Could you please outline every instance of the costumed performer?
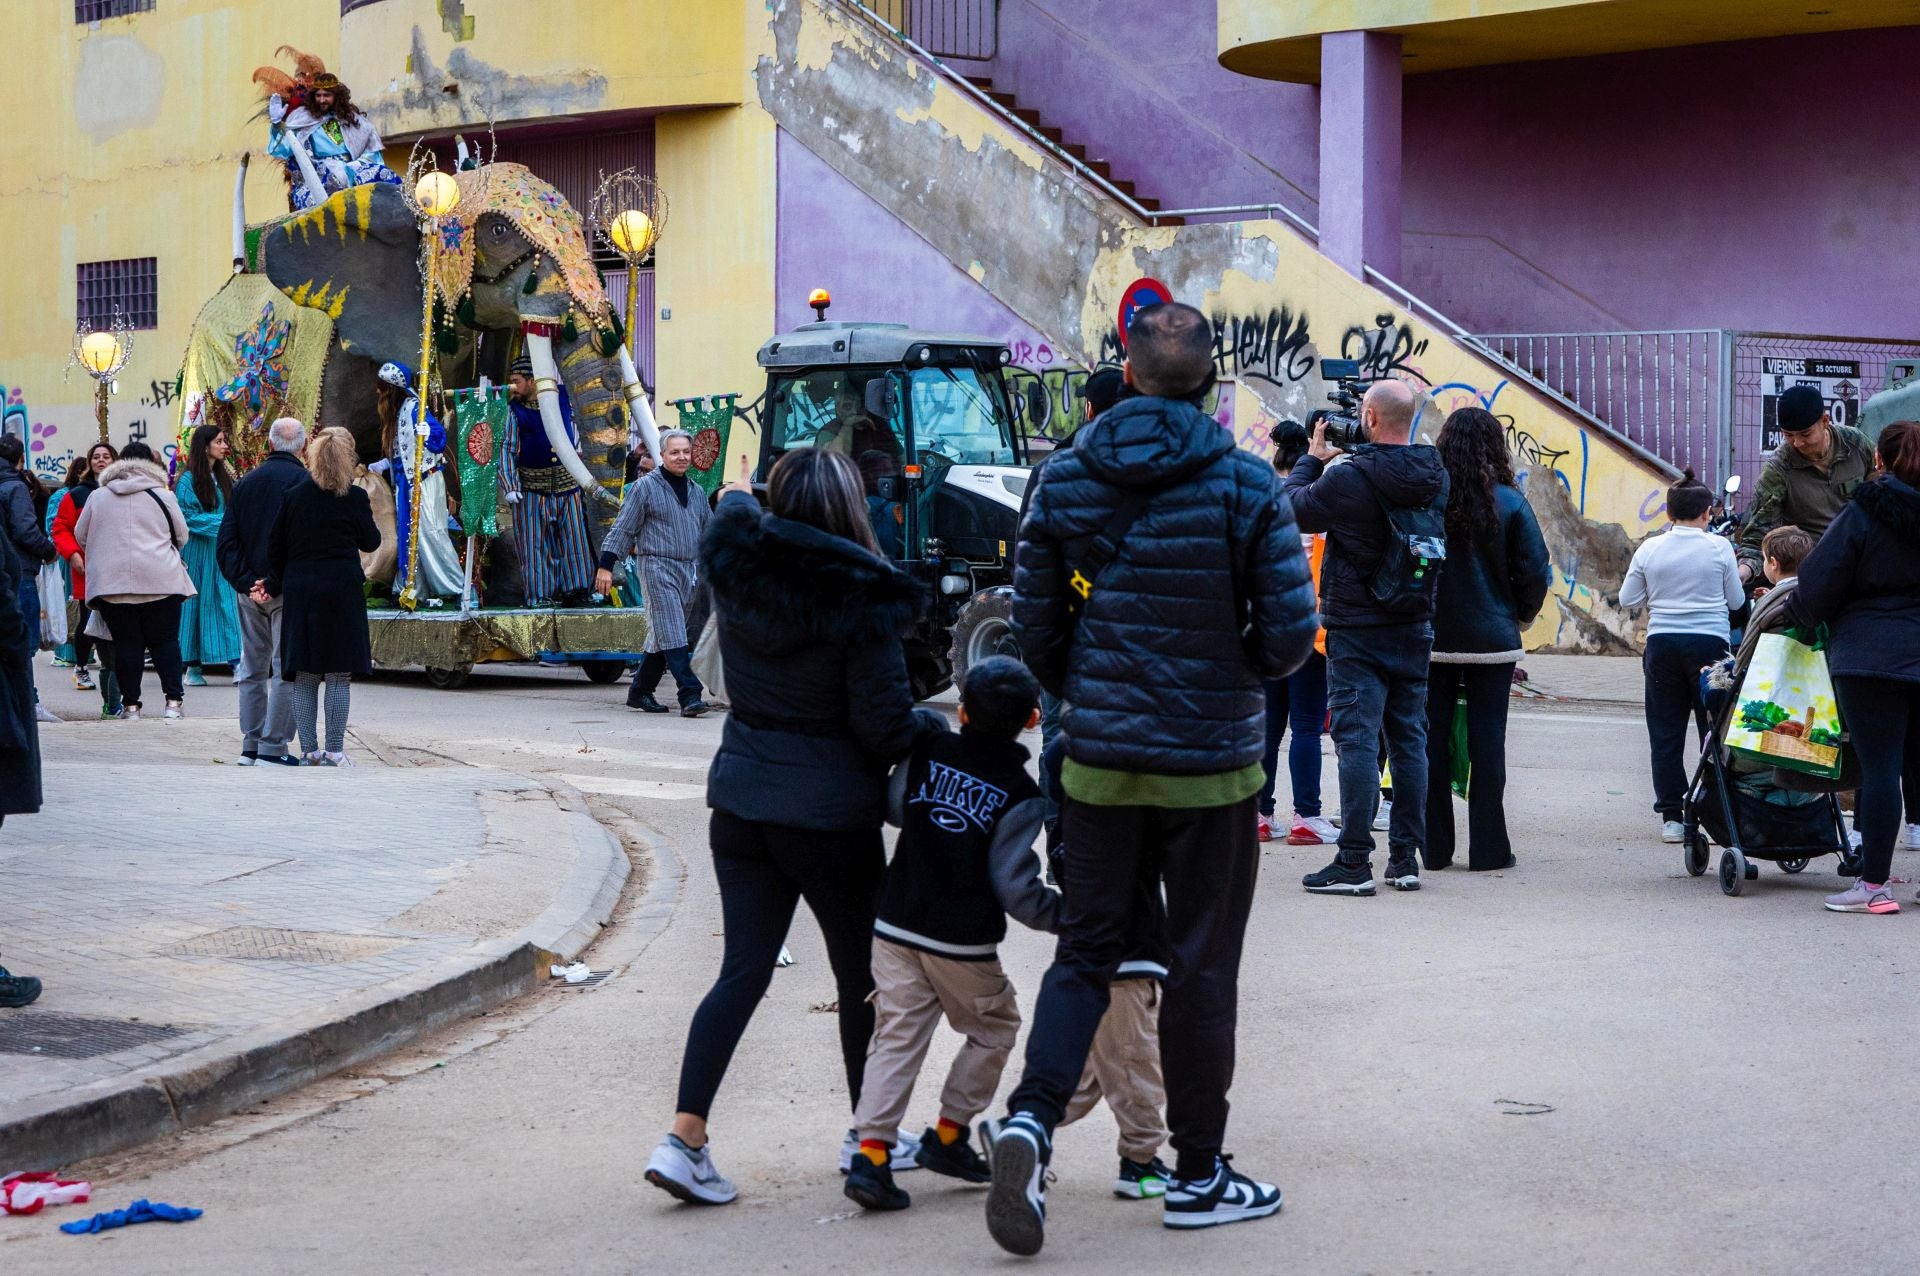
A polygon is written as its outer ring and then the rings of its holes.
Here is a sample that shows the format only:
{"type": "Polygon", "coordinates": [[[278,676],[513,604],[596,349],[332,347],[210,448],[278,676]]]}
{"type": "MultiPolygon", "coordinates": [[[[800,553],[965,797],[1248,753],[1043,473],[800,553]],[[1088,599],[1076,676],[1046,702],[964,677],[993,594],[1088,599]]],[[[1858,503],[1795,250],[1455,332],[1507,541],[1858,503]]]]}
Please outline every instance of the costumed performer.
{"type": "MultiPolygon", "coordinates": [[[[585,605],[592,585],[594,559],[583,491],[556,455],[539,410],[532,361],[523,354],[510,365],[511,411],[501,455],[500,487],[510,508],[527,605],[585,605]]],[[[565,387],[559,389],[559,415],[577,449],[578,439],[565,387]]]]}
{"type": "Polygon", "coordinates": [[[424,426],[416,424],[419,406],[410,370],[403,364],[389,361],[380,367],[377,400],[382,423],[384,458],[367,467],[372,473],[387,473],[394,484],[397,564],[392,584],[397,599],[413,579],[412,508],[415,447],[423,445],[426,453],[420,459],[421,478],[418,547],[421,570],[414,592],[421,602],[460,597],[464,589],[464,569],[452,539],[442,455],[447,435],[440,419],[428,411],[424,426]]]}
{"type": "Polygon", "coordinates": [[[235,479],[228,458],[231,448],[226,428],[215,421],[198,425],[191,434],[186,465],[174,484],[175,497],[189,529],[189,539],[179,553],[198,593],[182,603],[180,622],[180,645],[185,668],[184,685],[204,687],[203,664],[235,666],[240,658],[241,644],[235,594],[218,567],[216,543],[235,479]]]}
{"type": "Polygon", "coordinates": [[[381,138],[368,117],[352,103],[350,90],[315,57],[294,53],[298,72],[293,78],[271,67],[258,68],[253,79],[272,90],[266,107],[270,126],[268,154],[286,163],[293,210],[306,210],[333,192],[372,182],[399,184],[399,177],[384,163],[381,138]],[[316,196],[306,181],[295,148],[301,148],[312,161],[324,189],[316,196]]]}
{"type": "Polygon", "coordinates": [[[681,715],[695,718],[709,711],[692,666],[686,614],[695,587],[698,546],[712,512],[706,493],[689,479],[694,443],[687,431],[673,430],[661,434],[662,465],[629,486],[619,516],[603,543],[594,588],[603,595],[611,588],[613,567],[628,553],[636,554],[648,624],[643,659],[628,691],[627,706],[653,714],[669,711],[652,694],[669,668],[677,684],[681,715]]]}

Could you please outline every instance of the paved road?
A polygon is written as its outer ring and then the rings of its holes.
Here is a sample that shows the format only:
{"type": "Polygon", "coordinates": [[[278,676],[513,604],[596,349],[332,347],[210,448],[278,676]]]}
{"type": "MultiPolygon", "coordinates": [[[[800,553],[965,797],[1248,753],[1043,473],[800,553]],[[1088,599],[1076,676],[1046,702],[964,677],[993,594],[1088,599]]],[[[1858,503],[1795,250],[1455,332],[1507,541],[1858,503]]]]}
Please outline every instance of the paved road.
{"type": "MultiPolygon", "coordinates": [[[[1161,1230],[1154,1207],[1109,1198],[1113,1128],[1102,1113],[1060,1138],[1049,1247],[1035,1266],[1061,1271],[1894,1273],[1920,1270],[1919,1160],[1900,1120],[1920,1095],[1909,1057],[1920,934],[1912,918],[1838,917],[1817,907],[1836,880],[1819,864],[1797,879],[1771,871],[1736,901],[1681,871],[1677,851],[1652,839],[1638,714],[1559,708],[1515,713],[1511,792],[1520,868],[1499,875],[1435,874],[1421,893],[1362,901],[1306,897],[1296,880],[1322,853],[1277,845],[1266,851],[1241,994],[1241,1057],[1231,1142],[1242,1166],[1283,1184],[1288,1206],[1280,1219],[1188,1236],[1161,1230]]],[[[720,1212],[678,1207],[638,1177],[669,1116],[683,1028],[716,965],[721,940],[696,785],[715,725],[628,716],[611,694],[572,680],[484,675],[453,696],[390,680],[358,693],[367,728],[401,716],[481,755],[516,748],[637,814],[628,831],[655,844],[654,887],[591,954],[615,976],[588,991],[546,992],[374,1068],[139,1155],[90,1166],[106,1204],[144,1196],[205,1207],[199,1222],[75,1240],[44,1219],[0,1220],[0,1269],[9,1272],[971,1271],[1006,1266],[983,1233],[979,1191],[905,1175],[916,1204],[905,1216],[863,1217],[841,1196],[832,1160],[846,1119],[836,1077],[831,978],[810,922],[794,928],[795,966],[778,974],[715,1111],[715,1149],[743,1198],[720,1212]]],[[[1029,1004],[1047,948],[1025,933],[1007,944],[1007,963],[1029,1004]]]]}

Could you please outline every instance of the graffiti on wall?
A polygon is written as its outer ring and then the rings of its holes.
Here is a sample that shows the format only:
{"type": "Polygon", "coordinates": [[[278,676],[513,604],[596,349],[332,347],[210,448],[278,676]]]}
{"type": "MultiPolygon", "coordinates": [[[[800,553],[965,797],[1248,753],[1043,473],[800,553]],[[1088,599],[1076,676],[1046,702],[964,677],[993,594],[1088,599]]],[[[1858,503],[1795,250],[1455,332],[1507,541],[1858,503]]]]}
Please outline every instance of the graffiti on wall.
{"type": "MultiPolygon", "coordinates": [[[[36,404],[22,386],[0,383],[0,433],[16,435],[25,442],[27,465],[38,478],[56,485],[63,482],[69,465],[98,437],[97,420],[92,402],[36,404]]],[[[143,397],[130,420],[120,415],[128,410],[115,400],[110,418],[110,437],[117,447],[138,440],[152,446],[161,464],[171,466],[177,451],[168,429],[161,428],[170,415],[143,397]]]]}

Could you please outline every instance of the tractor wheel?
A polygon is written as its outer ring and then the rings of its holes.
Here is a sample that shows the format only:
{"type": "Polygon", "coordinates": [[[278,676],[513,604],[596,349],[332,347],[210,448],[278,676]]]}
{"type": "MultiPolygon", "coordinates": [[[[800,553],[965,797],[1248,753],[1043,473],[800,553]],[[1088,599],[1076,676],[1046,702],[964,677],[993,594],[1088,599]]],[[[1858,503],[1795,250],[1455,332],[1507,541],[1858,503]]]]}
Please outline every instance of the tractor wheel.
{"type": "Polygon", "coordinates": [[[991,656],[1004,655],[1020,660],[1020,653],[1012,631],[1012,610],[1013,592],[1011,586],[999,586],[978,593],[966,603],[953,627],[950,657],[954,679],[962,678],[972,665],[991,656]]]}

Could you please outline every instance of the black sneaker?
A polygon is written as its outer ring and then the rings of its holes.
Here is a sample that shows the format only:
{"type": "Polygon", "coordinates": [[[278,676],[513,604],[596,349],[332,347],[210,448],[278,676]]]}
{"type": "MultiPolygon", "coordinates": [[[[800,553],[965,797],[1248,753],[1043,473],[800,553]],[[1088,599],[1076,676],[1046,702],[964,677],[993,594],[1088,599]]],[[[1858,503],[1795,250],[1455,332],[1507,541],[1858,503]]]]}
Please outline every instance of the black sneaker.
{"type": "Polygon", "coordinates": [[[1385,881],[1396,891],[1416,891],[1420,889],[1419,863],[1412,855],[1402,858],[1390,858],[1386,871],[1385,881]]]}
{"type": "Polygon", "coordinates": [[[863,1154],[856,1157],[844,1183],[844,1194],[867,1210],[882,1211],[895,1211],[907,1209],[911,1204],[910,1194],[895,1185],[890,1165],[876,1164],[863,1154]]]}
{"type": "Polygon", "coordinates": [[[662,714],[670,712],[667,706],[660,703],[651,693],[635,696],[630,696],[627,702],[628,707],[649,713],[662,714]]]}
{"type": "Polygon", "coordinates": [[[1044,1244],[1045,1216],[1045,1184],[1051,1139],[1037,1119],[1026,1113],[1018,1113],[1001,1123],[992,1140],[992,1185],[985,1205],[989,1233],[1001,1248],[1020,1257],[1038,1254],[1044,1244]]]}
{"type": "Polygon", "coordinates": [[[952,1144],[943,1143],[935,1129],[929,1128],[923,1133],[919,1146],[918,1165],[934,1173],[975,1184],[991,1182],[992,1172],[988,1161],[963,1138],[956,1139],[952,1144]]]}
{"type": "Polygon", "coordinates": [[[1163,1200],[1163,1225],[1169,1228],[1195,1229],[1267,1217],[1282,1209],[1282,1193],[1276,1186],[1255,1181],[1233,1170],[1230,1157],[1223,1154],[1218,1160],[1213,1178],[1203,1181],[1175,1180],[1169,1184],[1163,1200]]]}
{"type": "Polygon", "coordinates": [[[1321,870],[1302,877],[1303,885],[1309,893],[1337,895],[1372,896],[1376,893],[1369,860],[1350,865],[1337,856],[1332,862],[1321,870]]]}
{"type": "Polygon", "coordinates": [[[704,701],[697,699],[681,706],[680,713],[683,718],[699,718],[710,711],[711,706],[704,701]]]}
{"type": "Polygon", "coordinates": [[[0,966],[0,1008],[21,1008],[31,1004],[41,995],[42,983],[37,977],[13,975],[4,968],[0,966]]]}
{"type": "Polygon", "coordinates": [[[1127,1199],[1149,1199],[1165,1196],[1173,1172],[1156,1156],[1143,1163],[1121,1157],[1113,1189],[1115,1196],[1127,1199]]]}

